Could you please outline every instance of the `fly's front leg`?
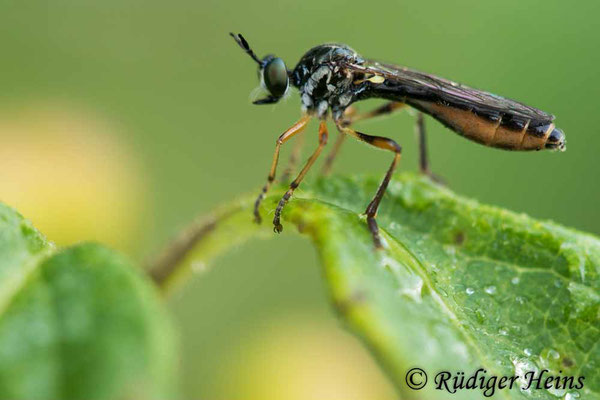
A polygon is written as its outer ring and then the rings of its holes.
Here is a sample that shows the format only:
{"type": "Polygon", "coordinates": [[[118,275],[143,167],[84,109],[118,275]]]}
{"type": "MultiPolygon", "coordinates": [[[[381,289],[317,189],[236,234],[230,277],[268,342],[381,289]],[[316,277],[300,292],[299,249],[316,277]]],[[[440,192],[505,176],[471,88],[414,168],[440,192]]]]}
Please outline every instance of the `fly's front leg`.
{"type": "MultiPolygon", "coordinates": [[[[405,104],[401,102],[389,102],[366,113],[357,113],[355,108],[351,106],[346,109],[341,119],[338,123],[345,127],[349,127],[355,122],[389,114],[390,114],[405,107],[405,104]]],[[[328,175],[334,160],[338,153],[345,139],[346,135],[344,134],[340,134],[325,162],[322,171],[322,175],[328,175]]]]}
{"type": "Polygon", "coordinates": [[[271,168],[267,180],[267,182],[264,186],[260,194],[255,201],[254,210],[254,216],[255,222],[260,223],[261,219],[259,211],[260,205],[275,178],[280,149],[281,145],[303,130],[310,120],[310,115],[305,115],[281,135],[277,140],[271,168]]]}
{"type": "Polygon", "coordinates": [[[275,211],[275,215],[273,221],[275,233],[279,233],[284,229],[280,221],[281,213],[284,207],[293,194],[294,190],[298,187],[308,171],[314,163],[320,154],[324,146],[326,145],[328,137],[326,122],[324,120],[320,122],[319,131],[319,143],[317,148],[308,160],[296,179],[291,183],[289,188],[280,201],[275,211]]]}
{"type": "Polygon", "coordinates": [[[383,179],[375,195],[367,207],[365,211],[368,226],[373,238],[374,244],[377,249],[382,248],[382,244],[376,219],[377,211],[386,189],[397,165],[400,159],[402,150],[401,146],[391,139],[383,137],[367,135],[349,128],[337,120],[336,124],[340,132],[349,135],[378,148],[394,152],[394,158],[383,179]]]}

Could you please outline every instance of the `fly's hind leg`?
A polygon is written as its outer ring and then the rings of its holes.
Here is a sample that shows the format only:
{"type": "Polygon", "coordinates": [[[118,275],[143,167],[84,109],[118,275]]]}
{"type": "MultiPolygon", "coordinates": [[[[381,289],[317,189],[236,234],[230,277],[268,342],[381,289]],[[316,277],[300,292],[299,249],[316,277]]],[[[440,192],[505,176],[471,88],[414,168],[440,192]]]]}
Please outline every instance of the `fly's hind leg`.
{"type": "Polygon", "coordinates": [[[418,138],[419,148],[419,164],[420,172],[426,175],[436,182],[443,184],[445,183],[445,180],[437,175],[431,172],[429,162],[425,128],[424,114],[422,112],[418,112],[416,122],[416,130],[418,138]]]}
{"type": "Polygon", "coordinates": [[[345,141],[346,136],[340,132],[334,144],[332,149],[329,153],[323,165],[321,172],[322,175],[327,176],[331,171],[332,166],[335,159],[344,141],[345,141]]]}
{"type": "Polygon", "coordinates": [[[355,122],[385,115],[392,113],[405,107],[405,103],[392,101],[384,104],[368,112],[358,114],[354,113],[347,118],[343,118],[342,124],[345,126],[349,126],[355,122]]]}
{"type": "Polygon", "coordinates": [[[275,178],[277,165],[278,163],[280,148],[283,144],[297,134],[303,131],[310,120],[310,116],[305,115],[281,135],[277,140],[270,172],[268,176],[267,181],[258,197],[257,198],[254,205],[254,216],[255,222],[260,223],[261,219],[259,211],[260,206],[275,178]]]}
{"type": "MultiPolygon", "coordinates": [[[[355,122],[389,114],[401,109],[406,105],[401,102],[388,102],[368,112],[362,113],[357,113],[355,108],[351,106],[346,109],[340,121],[339,122],[342,126],[347,127],[351,126],[355,122]]],[[[341,133],[333,147],[324,164],[322,171],[322,175],[328,175],[334,160],[345,139],[346,135],[341,133]]]]}
{"type": "Polygon", "coordinates": [[[305,134],[301,132],[297,137],[289,157],[288,163],[281,176],[280,182],[284,183],[288,183],[292,174],[293,174],[297,167],[304,143],[305,138],[305,134]]]}
{"type": "Polygon", "coordinates": [[[367,207],[365,211],[367,218],[367,224],[372,235],[375,247],[378,249],[383,247],[379,233],[379,229],[375,218],[376,218],[378,208],[394,171],[401,157],[402,147],[391,139],[383,137],[367,135],[343,125],[340,121],[336,121],[339,132],[349,135],[358,139],[375,147],[393,152],[394,156],[393,160],[384,177],[375,195],[367,207]]]}
{"type": "Polygon", "coordinates": [[[328,137],[326,122],[324,120],[320,122],[319,131],[319,142],[318,146],[306,163],[304,167],[294,181],[291,183],[289,188],[280,201],[275,211],[273,222],[274,226],[274,231],[279,234],[283,229],[280,220],[281,214],[284,207],[293,194],[294,190],[298,187],[308,171],[314,163],[320,154],[324,146],[326,145],[328,137]]]}

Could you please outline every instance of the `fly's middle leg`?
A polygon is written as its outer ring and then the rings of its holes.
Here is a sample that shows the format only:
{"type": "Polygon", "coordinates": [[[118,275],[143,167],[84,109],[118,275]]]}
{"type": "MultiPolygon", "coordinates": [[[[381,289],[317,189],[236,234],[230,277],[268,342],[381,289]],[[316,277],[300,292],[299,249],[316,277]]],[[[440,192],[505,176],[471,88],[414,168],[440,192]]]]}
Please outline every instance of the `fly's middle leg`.
{"type": "Polygon", "coordinates": [[[367,207],[365,211],[367,218],[367,223],[372,236],[375,247],[378,249],[383,248],[376,219],[377,211],[390,180],[396,167],[400,160],[402,150],[401,146],[391,139],[383,137],[367,135],[363,133],[354,130],[346,126],[339,122],[335,122],[339,131],[356,138],[375,147],[393,152],[394,156],[393,160],[377,190],[375,195],[367,207]]]}
{"type": "MultiPolygon", "coordinates": [[[[332,149],[327,156],[324,162],[321,170],[321,174],[325,176],[329,175],[334,161],[341,147],[345,140],[346,135],[339,133],[335,143],[334,144],[332,149]]],[[[343,121],[346,123],[351,124],[351,118],[355,116],[357,111],[353,106],[350,106],[345,109],[343,116],[343,121]]]]}
{"type": "Polygon", "coordinates": [[[283,229],[280,220],[282,211],[284,207],[293,194],[295,189],[298,187],[308,171],[312,166],[320,154],[324,146],[326,145],[328,137],[326,122],[324,120],[320,122],[319,131],[319,143],[317,148],[307,161],[304,167],[294,181],[291,183],[289,188],[281,199],[275,211],[273,222],[275,232],[280,233],[283,229]]]}

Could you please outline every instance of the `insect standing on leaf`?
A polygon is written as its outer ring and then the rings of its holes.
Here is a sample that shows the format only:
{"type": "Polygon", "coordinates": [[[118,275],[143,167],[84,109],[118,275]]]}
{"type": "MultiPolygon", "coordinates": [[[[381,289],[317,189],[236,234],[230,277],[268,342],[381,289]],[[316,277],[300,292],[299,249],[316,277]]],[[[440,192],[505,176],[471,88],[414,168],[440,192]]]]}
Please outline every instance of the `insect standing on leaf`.
{"type": "Polygon", "coordinates": [[[393,173],[401,157],[402,147],[393,140],[385,137],[368,135],[352,129],[352,125],[357,121],[391,113],[408,105],[418,110],[417,118],[420,152],[420,171],[432,176],[428,166],[423,113],[430,115],[450,129],[471,140],[488,146],[511,150],[565,150],[565,135],[553,124],[554,116],[512,100],[472,88],[438,77],[399,66],[364,59],[348,46],[341,44],[323,44],[310,49],[300,60],[293,70],[288,70],[282,59],[269,54],[262,59],[258,58],[242,35],[230,34],[242,49],[258,64],[261,85],[268,95],[253,104],[270,104],[278,102],[288,92],[290,84],[300,91],[303,116],[277,139],[272,165],[265,185],[255,204],[254,213],[256,222],[261,222],[259,207],[274,180],[281,146],[304,129],[312,117],[320,120],[318,146],[280,201],[275,211],[273,222],[275,232],[282,232],[281,211],[319,155],[327,142],[328,135],[326,120],[330,114],[340,135],[325,163],[324,171],[328,170],[345,137],[351,136],[375,147],[393,152],[394,158],[374,197],[366,208],[367,223],[376,248],[383,247],[375,218],[379,205],[393,173]],[[360,114],[351,106],[354,102],[373,98],[386,99],[390,102],[367,113],[360,114]]]}

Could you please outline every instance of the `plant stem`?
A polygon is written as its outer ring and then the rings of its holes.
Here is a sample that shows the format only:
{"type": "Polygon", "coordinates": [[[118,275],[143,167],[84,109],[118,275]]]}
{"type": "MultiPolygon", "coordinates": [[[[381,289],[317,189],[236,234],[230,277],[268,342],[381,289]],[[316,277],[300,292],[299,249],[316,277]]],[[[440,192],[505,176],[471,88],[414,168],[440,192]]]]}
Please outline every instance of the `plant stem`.
{"type": "Polygon", "coordinates": [[[207,236],[217,225],[220,220],[227,217],[227,213],[217,216],[211,216],[197,221],[184,230],[170,242],[157,258],[148,264],[147,270],[150,276],[157,286],[164,290],[168,286],[171,279],[177,271],[179,266],[191,250],[207,236]]]}

